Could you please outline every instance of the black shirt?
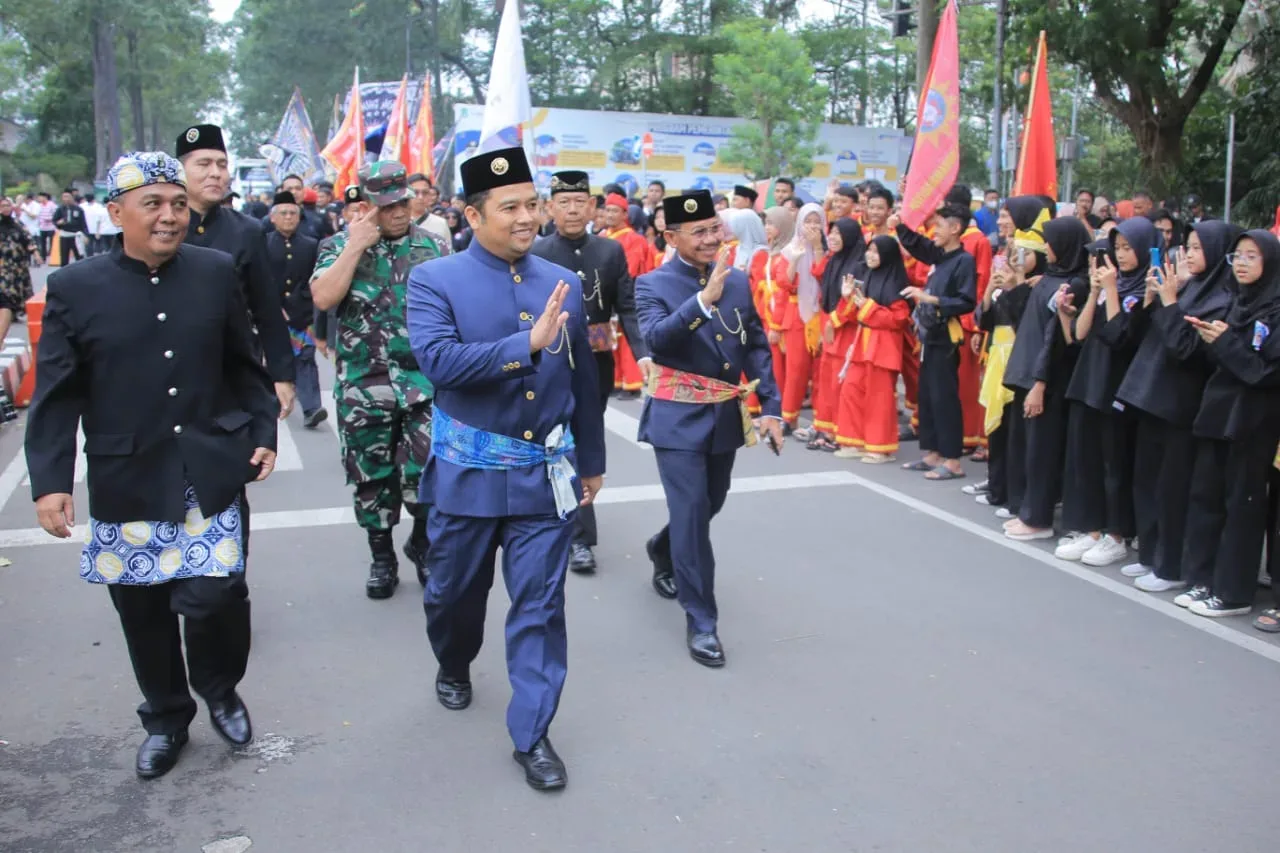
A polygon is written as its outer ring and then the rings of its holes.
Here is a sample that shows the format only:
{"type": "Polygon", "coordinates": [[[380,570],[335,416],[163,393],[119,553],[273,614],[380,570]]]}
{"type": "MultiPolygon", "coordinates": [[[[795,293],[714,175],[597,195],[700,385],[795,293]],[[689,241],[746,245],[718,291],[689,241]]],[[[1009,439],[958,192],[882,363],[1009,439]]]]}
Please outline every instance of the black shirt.
{"type": "Polygon", "coordinates": [[[274,382],[293,382],[295,375],[293,352],[281,307],[279,292],[272,279],[267,261],[264,236],[258,222],[231,209],[214,205],[204,217],[192,209],[185,243],[220,250],[232,256],[236,273],[265,357],[267,369],[274,382]]]}
{"type": "Polygon", "coordinates": [[[937,305],[918,305],[916,311],[917,319],[923,314],[930,321],[923,336],[922,343],[934,345],[953,345],[947,321],[973,312],[976,305],[976,263],[973,257],[961,247],[948,251],[943,250],[926,237],[900,224],[896,233],[903,247],[919,261],[934,266],[924,289],[940,301],[937,305]]]}
{"type": "Polygon", "coordinates": [[[538,239],[531,252],[577,273],[581,281],[588,324],[607,323],[616,312],[636,360],[648,356],[638,324],[634,299],[634,286],[623,247],[617,241],[589,234],[569,239],[557,233],[538,239]]]}
{"type": "Polygon", "coordinates": [[[310,287],[310,280],[317,260],[318,242],[312,238],[296,233],[287,239],[276,230],[266,236],[267,257],[273,281],[277,287],[290,329],[303,330],[314,324],[314,308],[310,287]]]}

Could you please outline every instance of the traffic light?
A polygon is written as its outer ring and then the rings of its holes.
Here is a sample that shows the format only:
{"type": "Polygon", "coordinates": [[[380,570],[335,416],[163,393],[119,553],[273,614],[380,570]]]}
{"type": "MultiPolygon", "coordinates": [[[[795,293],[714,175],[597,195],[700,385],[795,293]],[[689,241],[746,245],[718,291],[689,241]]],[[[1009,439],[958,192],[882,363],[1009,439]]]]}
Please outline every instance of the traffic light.
{"type": "MultiPolygon", "coordinates": [[[[893,15],[893,35],[896,39],[908,36],[910,32],[916,26],[913,21],[908,0],[894,0],[893,15]]],[[[929,2],[929,0],[922,0],[922,2],[929,2]]]]}

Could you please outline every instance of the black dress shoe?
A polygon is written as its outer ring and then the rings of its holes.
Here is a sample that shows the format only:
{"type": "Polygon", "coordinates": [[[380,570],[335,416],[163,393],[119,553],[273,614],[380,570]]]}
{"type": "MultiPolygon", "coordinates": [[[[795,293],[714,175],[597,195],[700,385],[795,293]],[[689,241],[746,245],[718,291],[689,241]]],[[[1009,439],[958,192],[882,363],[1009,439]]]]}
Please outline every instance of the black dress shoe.
{"type": "Polygon", "coordinates": [[[524,768],[527,783],[536,790],[544,791],[564,788],[567,782],[567,772],[563,762],[555,751],[548,737],[543,736],[529,752],[514,751],[513,759],[524,768]]]}
{"type": "Polygon", "coordinates": [[[472,698],[472,685],[468,677],[458,677],[446,675],[441,669],[437,675],[435,686],[438,700],[444,707],[450,710],[463,710],[471,704],[472,698]]]}
{"type": "Polygon", "coordinates": [[[571,544],[571,552],[568,566],[570,570],[576,573],[593,573],[597,567],[596,561],[590,547],[577,542],[571,544]]]}
{"type": "Polygon", "coordinates": [[[229,698],[216,702],[209,703],[211,721],[215,730],[225,741],[234,746],[244,746],[253,739],[252,727],[247,709],[240,697],[233,692],[229,698]]]}
{"type": "Polygon", "coordinates": [[[136,773],[140,779],[153,779],[164,775],[176,765],[182,749],[188,741],[188,733],[185,729],[173,734],[156,734],[148,735],[137,750],[136,765],[136,773]]]}
{"type": "Polygon", "coordinates": [[[719,639],[715,632],[699,633],[689,631],[687,639],[688,646],[691,657],[697,662],[707,667],[716,668],[724,666],[725,662],[725,655],[719,639]]]}
{"type": "Polygon", "coordinates": [[[308,429],[313,429],[328,418],[327,410],[323,408],[319,408],[308,414],[304,414],[304,427],[308,429]]]}
{"type": "Polygon", "coordinates": [[[654,573],[652,582],[655,590],[662,598],[673,599],[677,597],[677,589],[674,577],[673,566],[669,558],[658,550],[655,536],[646,542],[646,552],[654,568],[654,573]]]}
{"type": "Polygon", "coordinates": [[[421,585],[425,587],[430,574],[427,566],[428,544],[424,541],[416,541],[412,536],[404,543],[403,552],[406,557],[415,567],[417,577],[421,585]]]}

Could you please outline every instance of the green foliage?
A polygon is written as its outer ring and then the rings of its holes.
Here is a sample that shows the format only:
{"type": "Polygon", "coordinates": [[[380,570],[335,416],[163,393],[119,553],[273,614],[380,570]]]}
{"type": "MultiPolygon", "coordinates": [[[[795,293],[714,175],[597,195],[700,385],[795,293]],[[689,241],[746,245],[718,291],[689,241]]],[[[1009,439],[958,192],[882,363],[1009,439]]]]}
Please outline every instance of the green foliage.
{"type": "Polygon", "coordinates": [[[814,69],[803,41],[772,22],[740,21],[728,25],[722,30],[730,48],[714,58],[714,80],[727,94],[736,115],[754,121],[735,128],[731,139],[721,150],[721,160],[741,164],[745,175],[756,179],[782,174],[808,174],[812,169],[814,156],[820,152],[816,137],[826,101],[826,89],[815,80],[814,69]]]}
{"type": "Polygon", "coordinates": [[[1080,66],[1092,86],[1093,96],[1128,127],[1137,145],[1142,169],[1157,191],[1172,184],[1183,157],[1183,132],[1188,119],[1208,87],[1244,6],[1244,0],[1205,2],[1195,0],[1053,0],[1010,0],[1016,39],[1033,46],[1038,30],[1050,33],[1050,48],[1055,57],[1080,66]]]}

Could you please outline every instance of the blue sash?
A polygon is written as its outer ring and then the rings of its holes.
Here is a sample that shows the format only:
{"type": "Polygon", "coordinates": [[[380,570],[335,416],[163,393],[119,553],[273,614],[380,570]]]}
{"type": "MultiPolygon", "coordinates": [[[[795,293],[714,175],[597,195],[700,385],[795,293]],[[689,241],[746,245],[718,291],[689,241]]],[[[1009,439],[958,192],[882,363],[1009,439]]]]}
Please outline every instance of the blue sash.
{"type": "Polygon", "coordinates": [[[432,452],[439,458],[461,467],[483,470],[512,470],[546,465],[560,518],[564,519],[578,505],[572,486],[576,473],[566,457],[575,446],[572,434],[566,425],[557,425],[542,444],[484,430],[464,424],[445,413],[438,406],[432,412],[432,452]]]}

